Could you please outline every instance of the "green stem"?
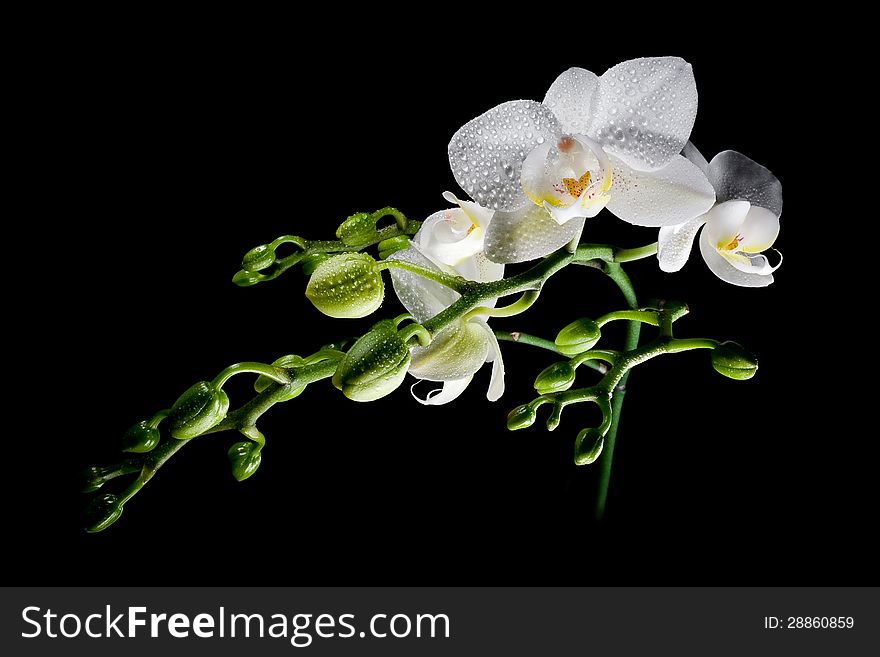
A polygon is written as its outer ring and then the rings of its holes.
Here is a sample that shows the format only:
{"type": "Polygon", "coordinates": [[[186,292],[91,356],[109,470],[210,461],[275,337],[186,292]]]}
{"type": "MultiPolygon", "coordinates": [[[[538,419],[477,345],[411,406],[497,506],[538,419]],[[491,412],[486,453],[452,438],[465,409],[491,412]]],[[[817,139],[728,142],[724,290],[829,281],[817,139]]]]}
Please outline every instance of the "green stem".
{"type": "MultiPolygon", "coordinates": [[[[613,396],[611,404],[611,425],[606,436],[602,455],[600,459],[599,483],[595,510],[596,518],[601,521],[604,517],[607,500],[615,446],[627,381],[629,377],[629,367],[614,385],[618,387],[613,396]]],[[[619,263],[605,263],[604,272],[617,284],[630,308],[634,310],[638,308],[637,298],[632,283],[619,263]]],[[[623,352],[629,352],[635,349],[638,345],[641,327],[641,321],[630,321],[624,345],[623,352]]],[[[618,367],[623,365],[624,358],[612,367],[612,372],[618,367]]]]}
{"type": "Polygon", "coordinates": [[[376,264],[379,270],[394,268],[404,270],[418,275],[422,277],[436,282],[457,292],[462,293],[469,288],[469,283],[466,278],[421,266],[414,263],[394,259],[382,261],[376,264]]]}
{"type": "Polygon", "coordinates": [[[254,373],[264,375],[278,383],[286,384],[289,380],[284,368],[268,365],[256,362],[245,362],[232,365],[228,367],[215,377],[212,383],[214,387],[219,388],[223,386],[230,378],[238,374],[245,373],[254,373]]]}
{"type": "MultiPolygon", "coordinates": [[[[246,404],[230,414],[220,423],[201,435],[206,435],[228,430],[238,430],[259,443],[254,430],[257,419],[283,397],[289,387],[299,387],[330,377],[334,374],[338,364],[338,358],[306,366],[279,369],[287,373],[288,384],[275,383],[272,384],[246,404]]],[[[185,440],[168,438],[152,452],[143,455],[140,461],[140,474],[119,497],[118,505],[121,506],[135,496],[167,461],[181,449],[195,439],[185,440]]],[[[129,459],[125,469],[130,472],[136,470],[137,459],[129,459]]]]}
{"type": "Polygon", "coordinates": [[[539,291],[526,291],[519,300],[507,306],[494,308],[490,307],[478,307],[470,311],[463,316],[464,321],[476,316],[483,315],[490,317],[511,317],[522,313],[529,309],[537,300],[539,296],[539,291]]]}
{"type": "MultiPolygon", "coordinates": [[[[521,332],[513,332],[494,330],[496,337],[499,341],[503,341],[516,342],[544,349],[557,354],[561,354],[555,342],[525,333],[521,332]]],[[[604,374],[607,369],[604,365],[589,360],[582,364],[604,374]]]]}
{"type": "Polygon", "coordinates": [[[655,242],[650,244],[639,247],[627,249],[615,249],[614,261],[618,263],[628,262],[646,258],[657,254],[658,250],[658,243],[655,242]]]}
{"type": "Polygon", "coordinates": [[[655,326],[659,326],[659,313],[656,311],[634,310],[625,310],[608,313],[597,319],[596,323],[601,327],[612,321],[623,320],[637,321],[655,326]]]}

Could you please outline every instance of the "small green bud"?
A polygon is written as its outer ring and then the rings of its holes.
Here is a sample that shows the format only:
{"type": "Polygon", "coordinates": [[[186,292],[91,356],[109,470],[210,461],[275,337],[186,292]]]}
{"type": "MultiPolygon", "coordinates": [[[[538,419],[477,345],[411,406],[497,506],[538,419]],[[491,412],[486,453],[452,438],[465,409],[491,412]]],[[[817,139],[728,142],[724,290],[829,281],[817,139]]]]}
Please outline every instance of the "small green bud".
{"type": "Polygon", "coordinates": [[[582,318],[564,327],[558,334],[555,340],[556,346],[563,355],[572,356],[585,352],[595,346],[601,337],[601,330],[597,323],[587,318],[582,318]]]}
{"type": "Polygon", "coordinates": [[[306,290],[306,295],[316,308],[326,315],[336,318],[358,318],[367,316],[379,308],[384,298],[384,283],[376,262],[371,256],[363,253],[343,253],[329,258],[320,264],[313,273],[306,290]]]}
{"type": "Polygon", "coordinates": [[[341,361],[332,380],[334,386],[341,390],[346,397],[355,401],[364,402],[373,401],[391,393],[402,384],[410,364],[410,351],[391,320],[385,320],[376,324],[371,331],[362,337],[354,344],[341,361]]]}
{"type": "Polygon", "coordinates": [[[382,260],[386,259],[391,255],[399,251],[405,250],[409,247],[410,239],[407,235],[400,235],[395,237],[384,240],[378,244],[379,255],[382,260]]]}
{"type": "Polygon", "coordinates": [[[508,430],[513,431],[526,428],[532,426],[535,422],[537,418],[537,412],[531,405],[521,405],[510,412],[507,418],[507,426],[508,430]]]}
{"type": "Polygon", "coordinates": [[[244,257],[242,261],[242,269],[248,272],[254,272],[263,270],[269,267],[275,262],[276,258],[275,252],[267,245],[260,245],[250,250],[244,257]]]}
{"type": "Polygon", "coordinates": [[[376,222],[371,213],[360,212],[352,215],[345,220],[339,227],[336,232],[336,236],[347,246],[360,246],[374,239],[377,234],[376,226],[376,222]]]}
{"type": "Polygon", "coordinates": [[[569,361],[561,361],[553,364],[543,370],[536,378],[534,386],[540,395],[566,391],[574,384],[576,376],[575,369],[569,361]]]}
{"type": "Polygon", "coordinates": [[[224,419],[229,408],[229,399],[225,392],[215,387],[212,383],[203,381],[196,384],[186,391],[173,405],[167,420],[173,437],[181,440],[193,438],[200,435],[220,422],[224,419]]]}
{"type": "Polygon", "coordinates": [[[757,358],[738,344],[733,342],[725,342],[712,350],[711,357],[713,368],[722,375],[735,380],[747,380],[754,376],[758,368],[757,358]]]}
{"type": "Polygon", "coordinates": [[[578,435],[575,442],[575,455],[574,460],[577,465],[588,465],[594,463],[601,455],[604,445],[605,434],[597,428],[588,428],[582,430],[578,435]]]}
{"type": "Polygon", "coordinates": [[[127,430],[122,439],[122,448],[124,452],[141,453],[146,453],[151,451],[160,443],[161,435],[159,429],[150,425],[147,421],[142,421],[127,430]]]}
{"type": "Polygon", "coordinates": [[[97,497],[91,502],[86,511],[86,531],[90,533],[96,533],[102,531],[112,525],[122,514],[123,508],[119,501],[118,496],[113,494],[105,494],[97,497]]]}
{"type": "Polygon", "coordinates": [[[249,441],[234,443],[227,453],[234,478],[240,482],[245,480],[254,474],[260,465],[261,461],[261,449],[256,443],[249,441]]]}
{"type": "Polygon", "coordinates": [[[236,286],[245,287],[256,285],[266,279],[266,276],[257,272],[252,272],[244,270],[239,270],[233,277],[232,281],[236,286]]]}
{"type": "MultiPolygon", "coordinates": [[[[273,366],[287,368],[301,366],[305,364],[305,360],[299,356],[291,354],[281,357],[272,363],[273,366]]],[[[254,390],[259,393],[262,392],[272,384],[277,383],[267,376],[260,374],[254,383],[254,390]]],[[[306,386],[302,386],[294,388],[292,386],[287,393],[277,401],[282,402],[291,400],[297,397],[305,390],[306,386]]]]}
{"type": "Polygon", "coordinates": [[[332,257],[331,255],[323,253],[317,253],[306,256],[300,260],[300,264],[303,275],[310,276],[313,274],[320,264],[332,257]]]}

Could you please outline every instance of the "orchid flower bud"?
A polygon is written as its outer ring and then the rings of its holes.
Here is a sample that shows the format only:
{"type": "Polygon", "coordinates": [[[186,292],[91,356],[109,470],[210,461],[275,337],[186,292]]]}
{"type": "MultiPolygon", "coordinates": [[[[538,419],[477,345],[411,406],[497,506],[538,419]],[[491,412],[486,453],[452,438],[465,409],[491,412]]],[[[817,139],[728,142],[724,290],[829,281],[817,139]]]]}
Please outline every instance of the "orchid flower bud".
{"type": "Polygon", "coordinates": [[[86,510],[86,531],[90,533],[96,533],[102,531],[112,525],[122,514],[123,508],[119,501],[118,496],[113,494],[104,494],[95,498],[86,510]]]}
{"type": "Polygon", "coordinates": [[[359,246],[365,244],[377,235],[376,224],[376,219],[371,213],[361,212],[352,215],[345,220],[339,227],[336,232],[336,236],[347,246],[359,246]]]}
{"type": "Polygon", "coordinates": [[[594,463],[601,455],[604,445],[605,434],[599,428],[588,428],[582,430],[578,435],[575,442],[575,456],[574,460],[577,465],[588,465],[594,463]]]}
{"type": "Polygon", "coordinates": [[[384,283],[376,262],[371,256],[363,253],[344,253],[327,259],[315,269],[307,286],[306,295],[319,311],[333,318],[358,318],[367,316],[379,308],[384,298],[384,283]]]}
{"type": "Polygon", "coordinates": [[[176,401],[172,407],[167,420],[173,437],[181,440],[193,438],[200,435],[220,422],[224,419],[229,408],[229,400],[227,394],[216,387],[212,383],[203,381],[196,384],[189,389],[176,401]]]}
{"type": "Polygon", "coordinates": [[[715,370],[726,377],[737,380],[747,380],[754,376],[758,368],[757,358],[738,344],[733,342],[725,342],[716,347],[711,353],[712,366],[715,370]]]}
{"type": "Polygon", "coordinates": [[[386,259],[392,254],[409,248],[410,242],[410,238],[406,235],[398,235],[398,236],[384,240],[378,244],[379,255],[382,260],[386,259]]]}
{"type": "Polygon", "coordinates": [[[601,339],[601,330],[597,323],[587,318],[582,318],[564,327],[557,335],[555,343],[560,353],[566,356],[574,356],[589,350],[601,339]]]}
{"type": "Polygon", "coordinates": [[[122,447],[123,451],[134,453],[146,453],[151,451],[160,443],[161,435],[159,429],[153,426],[147,421],[141,421],[127,430],[122,439],[123,446],[122,447]]]}
{"type": "MultiPolygon", "coordinates": [[[[281,357],[272,363],[273,366],[287,368],[301,366],[305,364],[305,360],[300,356],[291,354],[281,357]]],[[[275,382],[268,376],[260,374],[254,383],[254,390],[259,393],[262,392],[275,382]]],[[[292,387],[286,394],[276,400],[279,402],[289,401],[299,396],[305,390],[306,386],[301,386],[294,388],[292,387]]]]}
{"type": "Polygon", "coordinates": [[[569,361],[561,361],[553,364],[543,370],[537,377],[535,381],[534,386],[539,394],[549,394],[568,390],[574,384],[576,376],[575,369],[569,361]]]}
{"type": "Polygon", "coordinates": [[[243,441],[232,445],[227,454],[234,478],[240,482],[246,480],[256,472],[261,462],[261,449],[259,445],[254,442],[248,441],[243,441]]]}
{"type": "Polygon", "coordinates": [[[530,405],[521,405],[510,412],[507,418],[507,426],[508,430],[513,431],[526,428],[532,426],[535,422],[537,418],[537,413],[534,407],[530,405]]]}
{"type": "Polygon", "coordinates": [[[264,270],[274,264],[276,257],[274,250],[268,245],[260,245],[250,250],[244,257],[242,261],[242,269],[248,272],[254,272],[264,270]]]}
{"type": "Polygon", "coordinates": [[[351,348],[341,361],[332,379],[334,386],[341,390],[346,397],[355,401],[364,402],[373,401],[389,394],[401,385],[406,375],[411,359],[409,347],[398,331],[394,322],[390,320],[385,320],[376,324],[371,331],[359,339],[351,348]]]}

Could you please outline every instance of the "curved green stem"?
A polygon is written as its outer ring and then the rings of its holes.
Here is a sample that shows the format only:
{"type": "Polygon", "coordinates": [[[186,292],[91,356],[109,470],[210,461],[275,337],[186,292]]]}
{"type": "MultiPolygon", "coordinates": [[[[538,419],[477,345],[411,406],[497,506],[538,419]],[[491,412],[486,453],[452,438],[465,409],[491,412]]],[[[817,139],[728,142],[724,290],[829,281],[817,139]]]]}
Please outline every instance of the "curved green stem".
{"type": "MultiPolygon", "coordinates": [[[[600,465],[599,480],[595,511],[596,518],[601,521],[604,517],[607,500],[617,432],[619,428],[621,412],[626,389],[626,385],[629,375],[628,367],[614,384],[617,388],[611,402],[611,425],[605,438],[603,452],[600,458],[600,465]]],[[[621,266],[617,262],[605,264],[604,271],[618,286],[630,308],[634,310],[638,308],[637,296],[629,278],[621,266]]],[[[625,340],[623,351],[629,352],[637,348],[640,335],[641,321],[630,321],[625,340]]],[[[612,372],[622,364],[622,359],[612,368],[612,372]]]]}
{"type": "Polygon", "coordinates": [[[522,313],[529,309],[537,300],[539,296],[539,291],[526,291],[517,301],[507,306],[494,308],[488,307],[478,307],[466,313],[462,318],[466,321],[475,316],[484,315],[490,317],[511,317],[522,313]]]}
{"type": "Polygon", "coordinates": [[[633,261],[646,258],[657,254],[658,250],[658,243],[654,242],[645,246],[627,249],[615,249],[614,261],[620,263],[633,261]]]}
{"type": "Polygon", "coordinates": [[[232,365],[226,368],[212,380],[213,387],[219,388],[223,386],[229,379],[236,375],[243,373],[251,373],[262,374],[278,383],[285,384],[289,381],[289,379],[284,368],[264,364],[256,362],[245,362],[232,365]]]}
{"type": "MultiPolygon", "coordinates": [[[[502,341],[515,342],[537,347],[550,351],[557,354],[561,354],[555,342],[525,333],[521,332],[513,332],[494,330],[497,340],[502,341]]],[[[604,373],[607,369],[604,365],[588,360],[582,364],[597,371],[604,373]]]]}
{"type": "Polygon", "coordinates": [[[613,321],[624,320],[636,321],[649,324],[653,326],[659,326],[660,321],[658,312],[651,310],[622,310],[605,314],[597,319],[596,323],[601,327],[608,323],[613,321]]]}
{"type": "Polygon", "coordinates": [[[457,292],[462,293],[469,288],[469,282],[465,278],[453,275],[437,270],[427,268],[413,263],[400,260],[386,260],[376,263],[379,270],[394,268],[404,270],[418,275],[422,277],[436,282],[452,289],[457,292]]]}

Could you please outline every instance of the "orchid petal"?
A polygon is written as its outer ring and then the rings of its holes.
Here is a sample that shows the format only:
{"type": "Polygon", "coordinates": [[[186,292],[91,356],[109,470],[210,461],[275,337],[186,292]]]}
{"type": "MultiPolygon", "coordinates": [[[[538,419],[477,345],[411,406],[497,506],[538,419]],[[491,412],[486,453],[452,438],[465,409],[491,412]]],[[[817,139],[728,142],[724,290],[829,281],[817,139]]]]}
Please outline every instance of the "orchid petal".
{"type": "Polygon", "coordinates": [[[736,151],[729,150],[717,154],[709,164],[709,178],[715,188],[718,203],[737,199],[749,201],[753,205],[766,208],[778,216],[782,214],[782,186],[778,179],[765,167],[736,151]]]}
{"type": "Polygon", "coordinates": [[[438,262],[448,266],[454,266],[482,251],[484,234],[482,230],[476,229],[470,218],[463,210],[456,208],[437,212],[426,219],[413,241],[421,250],[438,262]]]}
{"type": "Polygon", "coordinates": [[[691,65],[679,57],[661,57],[629,60],[611,68],[599,78],[599,88],[595,98],[594,115],[588,134],[612,151],[634,168],[641,170],[653,170],[662,168],[674,160],[686,144],[692,129],[697,109],[697,91],[691,65]]]}
{"type": "Polygon", "coordinates": [[[418,402],[424,405],[442,405],[451,402],[460,396],[468,386],[473,377],[469,376],[458,380],[445,381],[441,387],[433,389],[426,395],[425,399],[420,398],[415,391],[418,381],[411,387],[411,394],[418,402]]]}
{"type": "Polygon", "coordinates": [[[449,202],[458,205],[470,220],[472,224],[485,231],[487,229],[493,215],[494,211],[483,207],[471,201],[465,201],[458,199],[454,193],[447,191],[443,193],[443,198],[449,202]]]}
{"type": "Polygon", "coordinates": [[[493,262],[486,257],[484,253],[480,252],[462,262],[455,267],[455,271],[460,275],[469,280],[481,282],[491,282],[501,280],[504,275],[504,265],[493,262]]]}
{"type": "Polygon", "coordinates": [[[748,253],[758,253],[771,247],[778,236],[780,228],[779,217],[769,210],[758,206],[752,206],[740,228],[741,238],[738,249],[748,253]]]}
{"type": "Polygon", "coordinates": [[[744,221],[750,209],[750,204],[746,201],[726,201],[713,207],[706,217],[706,226],[705,233],[712,244],[717,248],[735,248],[744,221]]]}
{"type": "Polygon", "coordinates": [[[736,253],[729,254],[721,253],[727,259],[733,267],[742,272],[753,274],[765,275],[774,273],[782,264],[782,255],[778,251],[780,258],[779,263],[774,266],[770,265],[769,260],[764,254],[736,253]]]}
{"type": "Polygon", "coordinates": [[[512,263],[528,261],[543,257],[564,246],[580,233],[584,224],[584,219],[574,219],[561,225],[557,223],[546,209],[530,203],[525,208],[511,212],[496,212],[485,238],[484,251],[488,258],[497,263],[512,263]]]}
{"type": "Polygon", "coordinates": [[[582,68],[573,67],[564,72],[553,82],[542,103],[552,110],[566,132],[586,134],[592,119],[593,102],[599,85],[599,78],[592,72],[582,68]]]}
{"type": "Polygon", "coordinates": [[[521,189],[520,180],[522,161],[531,150],[546,141],[552,141],[561,131],[560,124],[550,109],[534,101],[521,100],[504,103],[465,124],[453,137],[448,146],[449,161],[454,176],[459,185],[479,204],[490,209],[510,211],[523,206],[527,200],[521,189]]]}
{"type": "Polygon", "coordinates": [[[478,319],[474,321],[483,328],[487,333],[489,337],[489,350],[486,361],[493,364],[490,383],[487,393],[487,399],[491,402],[497,401],[504,394],[505,388],[505,372],[502,354],[499,342],[494,332],[484,320],[478,319]]]}
{"type": "Polygon", "coordinates": [[[678,225],[661,227],[659,231],[658,246],[658,257],[660,269],[665,272],[675,272],[680,270],[689,258],[694,239],[697,233],[706,220],[706,215],[701,215],[691,220],[678,225]]]}
{"type": "Polygon", "coordinates": [[[680,155],[675,155],[666,168],[649,172],[632,169],[616,156],[610,155],[613,168],[613,182],[610,193],[611,198],[607,209],[626,222],[640,226],[656,227],[681,224],[707,212],[712,206],[715,200],[714,190],[706,177],[698,167],[680,155]]]}
{"type": "Polygon", "coordinates": [[[716,250],[709,238],[708,231],[704,230],[701,235],[699,244],[701,253],[706,263],[712,272],[721,279],[734,285],[745,287],[764,287],[770,285],[773,281],[773,274],[766,275],[741,271],[734,266],[716,250]]]}
{"type": "Polygon", "coordinates": [[[409,373],[418,378],[434,381],[451,381],[472,375],[482,367],[486,360],[490,347],[490,340],[484,328],[476,322],[459,321],[444,329],[434,336],[430,345],[426,347],[418,346],[412,349],[412,356],[409,373]]]}
{"type": "MultiPolygon", "coordinates": [[[[402,304],[413,316],[417,322],[424,322],[438,314],[454,303],[460,295],[446,286],[408,271],[392,268],[390,272],[395,293],[402,304]]],[[[388,260],[398,260],[415,264],[432,270],[441,271],[443,270],[417,249],[414,244],[409,249],[397,252],[389,256],[388,260]]]]}

